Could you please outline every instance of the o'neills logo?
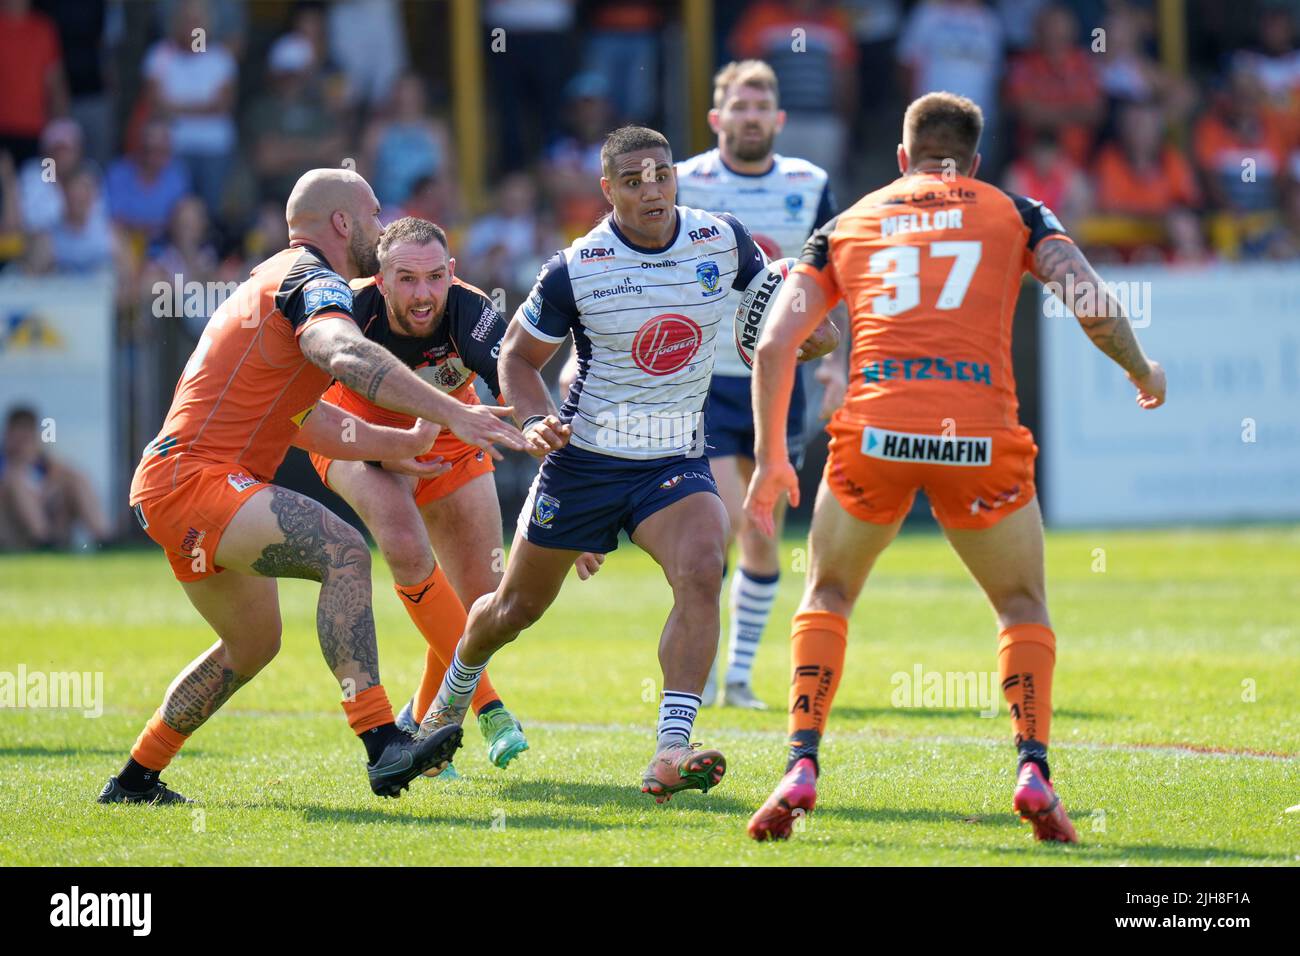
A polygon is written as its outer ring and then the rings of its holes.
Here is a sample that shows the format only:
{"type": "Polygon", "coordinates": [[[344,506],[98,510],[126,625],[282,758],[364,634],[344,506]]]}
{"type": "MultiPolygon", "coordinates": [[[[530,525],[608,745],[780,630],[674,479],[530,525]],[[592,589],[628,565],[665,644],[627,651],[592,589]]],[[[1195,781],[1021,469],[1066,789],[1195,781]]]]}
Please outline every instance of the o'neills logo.
{"type": "Polygon", "coordinates": [[[864,430],[861,450],[864,455],[879,459],[899,461],[915,461],[962,466],[987,466],[991,459],[991,437],[965,437],[928,435],[895,432],[869,427],[864,430]]]}
{"type": "Polygon", "coordinates": [[[667,313],[652,318],[639,329],[634,338],[632,346],[633,358],[638,367],[649,374],[659,376],[671,374],[686,366],[695,356],[702,342],[702,333],[700,327],[686,316],[674,313],[667,313]]]}

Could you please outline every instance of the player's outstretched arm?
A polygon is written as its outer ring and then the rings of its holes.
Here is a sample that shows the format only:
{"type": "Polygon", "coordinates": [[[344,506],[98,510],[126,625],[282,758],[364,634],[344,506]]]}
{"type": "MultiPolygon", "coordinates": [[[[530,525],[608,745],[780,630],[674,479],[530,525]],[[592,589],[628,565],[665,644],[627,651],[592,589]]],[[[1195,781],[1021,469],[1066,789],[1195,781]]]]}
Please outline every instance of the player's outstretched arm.
{"type": "Polygon", "coordinates": [[[755,421],[755,467],[744,505],[746,513],[759,529],[769,536],[775,532],[773,512],[780,493],[787,492],[792,506],[797,506],[799,499],[797,475],[789,461],[785,428],[800,346],[822,322],[830,308],[826,296],[816,279],[795,271],[782,285],[756,349],[752,381],[752,398],[755,421]]]}
{"type": "Polygon", "coordinates": [[[1165,374],[1160,365],[1145,355],[1121,304],[1111,293],[1082,252],[1073,242],[1049,238],[1039,243],[1034,255],[1034,273],[1075,315],[1078,321],[1095,346],[1122,367],[1139,392],[1137,402],[1143,409],[1153,409],[1164,403],[1166,390],[1165,374]],[[1067,301],[1066,289],[1075,289],[1074,301],[1067,301]]]}
{"type": "Polygon", "coordinates": [[[499,418],[508,416],[512,410],[484,405],[467,405],[452,398],[421,379],[384,347],[367,339],[350,319],[339,318],[319,321],[305,329],[299,337],[299,347],[308,360],[365,398],[384,407],[446,426],[464,441],[485,449],[495,460],[501,457],[494,444],[517,450],[526,450],[522,434],[499,418]]]}
{"type": "Polygon", "coordinates": [[[328,402],[320,401],[303,422],[293,441],[294,446],[337,460],[388,461],[393,463],[393,470],[422,477],[433,477],[450,469],[440,459],[419,463],[413,460],[431,450],[440,427],[421,418],[409,429],[394,428],[370,423],[328,402]]]}
{"type": "Polygon", "coordinates": [[[525,330],[517,319],[510,324],[503,339],[497,365],[502,397],[514,410],[516,420],[521,424],[529,453],[539,458],[567,444],[572,428],[560,419],[549,389],[542,377],[541,370],[557,351],[560,343],[545,342],[525,330]]]}

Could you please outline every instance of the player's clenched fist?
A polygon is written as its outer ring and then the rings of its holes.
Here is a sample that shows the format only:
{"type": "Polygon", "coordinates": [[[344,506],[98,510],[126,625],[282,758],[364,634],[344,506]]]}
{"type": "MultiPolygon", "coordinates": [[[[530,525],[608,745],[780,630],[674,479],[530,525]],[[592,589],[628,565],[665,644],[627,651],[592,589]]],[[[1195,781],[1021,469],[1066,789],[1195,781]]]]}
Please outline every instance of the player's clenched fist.
{"type": "Polygon", "coordinates": [[[529,450],[523,437],[517,429],[500,419],[508,417],[513,413],[513,408],[483,405],[463,405],[456,410],[448,424],[453,433],[467,443],[483,448],[495,460],[502,460],[503,456],[493,445],[499,444],[513,450],[529,450]]]}
{"type": "Polygon", "coordinates": [[[542,416],[533,416],[524,423],[523,433],[529,454],[540,458],[567,445],[571,432],[571,426],[561,421],[556,415],[548,415],[542,416]]]}
{"type": "Polygon", "coordinates": [[[1166,375],[1162,367],[1153,360],[1148,360],[1149,371],[1145,377],[1137,378],[1130,374],[1129,379],[1138,390],[1137,404],[1144,409],[1150,410],[1159,407],[1164,403],[1166,394],[1166,375]]]}
{"type": "Polygon", "coordinates": [[[770,537],[775,534],[774,511],[782,491],[788,495],[791,507],[797,507],[799,502],[799,489],[797,472],[788,460],[783,460],[774,465],[757,464],[750,481],[744,505],[746,515],[762,533],[770,537]]]}

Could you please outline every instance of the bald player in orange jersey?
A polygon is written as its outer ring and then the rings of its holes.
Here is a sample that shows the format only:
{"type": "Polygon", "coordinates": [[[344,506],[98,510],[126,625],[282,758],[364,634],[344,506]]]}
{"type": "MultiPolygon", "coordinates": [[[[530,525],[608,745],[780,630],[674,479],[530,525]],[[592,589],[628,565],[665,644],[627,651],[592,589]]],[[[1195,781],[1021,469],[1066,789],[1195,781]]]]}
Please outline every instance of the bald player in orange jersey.
{"type": "Polygon", "coordinates": [[[371,597],[370,551],[360,534],[316,501],[270,483],[291,444],[335,458],[396,460],[395,469],[414,475],[437,474],[446,466],[413,460],[432,446],[439,424],[498,458],[494,443],[521,450],[527,446],[519,432],[499,419],[511,410],[463,404],[420,379],[388,350],[366,339],[352,317],[353,300],[347,279],[375,273],[381,227],[378,202],[365,180],[349,170],[319,169],[303,174],[287,202],[290,247],[260,264],[211,318],[176,388],[174,399],[159,436],[147,446],[132,483],[130,501],[141,526],[164,550],[189,600],[217,633],[217,641],[177,676],[139,737],[123,770],[104,785],[99,802],[187,803],[158,777],[192,733],[276,655],[281,633],[276,577],[304,578],[321,583],[316,622],[322,651],[344,692],[343,710],[367,750],[369,785],[378,796],[396,796],[422,771],[445,765],[460,742],[458,732],[429,743],[398,730],[380,679],[371,597]],[[422,419],[407,430],[358,423],[332,404],[318,402],[333,377],[379,405],[422,419]]]}
{"type": "Polygon", "coordinates": [[[1078,841],[1051,780],[1047,760],[1055,644],[1045,599],[1042,522],[1034,485],[1035,440],[1019,423],[1010,349],[1013,313],[1024,273],[1079,293],[1070,306],[1092,342],[1127,372],[1142,409],[1158,408],[1165,398],[1165,372],[1145,356],[1121,307],[1053,215],[1041,203],[975,180],[983,115],[973,101],[947,93],[931,93],[913,102],[905,114],[898,160],[901,178],[862,199],[813,234],[762,335],[754,368],[754,402],[758,431],[757,463],[745,507],[758,526],[771,532],[773,508],[783,492],[797,505],[798,482],[786,456],[784,423],[797,346],[841,297],[849,305],[852,333],[851,379],[846,399],[827,427],[832,439],[810,529],[810,570],[803,601],[793,620],[788,772],[748,825],[754,839],[788,838],[795,818],[815,806],[819,743],[843,669],[849,616],[875,560],[894,537],[921,487],[950,542],[988,597],[998,620],[998,670],[1011,715],[1019,764],[1013,806],[1040,840],[1078,841]]]}

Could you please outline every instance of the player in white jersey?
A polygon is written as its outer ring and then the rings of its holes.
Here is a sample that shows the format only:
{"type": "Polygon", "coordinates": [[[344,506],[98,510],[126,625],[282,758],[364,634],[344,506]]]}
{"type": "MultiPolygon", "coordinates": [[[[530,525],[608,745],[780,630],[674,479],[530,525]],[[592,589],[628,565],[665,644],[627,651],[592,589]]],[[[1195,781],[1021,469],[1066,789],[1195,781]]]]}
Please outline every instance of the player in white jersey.
{"type": "MultiPolygon", "coordinates": [[[[837,214],[826,171],[805,160],[774,153],[773,144],[786,119],[779,106],[777,80],[771,66],[759,60],[727,63],[714,78],[714,103],[707,120],[718,138],[718,147],[678,163],[679,202],[690,207],[733,212],[748,228],[769,259],[798,256],[810,234],[837,214]]],[[[718,347],[705,422],[709,453],[720,496],[726,506],[739,555],[730,586],[729,640],[723,705],[767,709],[751,689],[751,668],[778,589],[780,528],[785,509],[776,512],[777,536],[765,536],[746,519],[743,508],[744,495],[754,469],[755,426],[751,400],[751,372],[734,347],[718,347]]],[[[815,376],[824,387],[822,418],[842,402],[847,384],[846,355],[842,348],[821,360],[815,376]]],[[[803,459],[805,404],[802,375],[796,375],[787,422],[787,446],[797,468],[803,459]]],[[[704,705],[712,704],[716,695],[716,663],[703,695],[704,705]]]]}
{"type": "Polygon", "coordinates": [[[463,719],[479,676],[492,654],[538,620],[555,599],[570,567],[582,552],[606,553],[616,549],[620,530],[661,565],[675,600],[658,645],[663,679],[655,755],[642,779],[642,790],[662,802],[681,789],[707,790],[722,780],[726,762],[719,751],[694,749],[689,738],[716,646],[728,520],[704,453],[702,417],[714,359],[714,339],[721,331],[729,346],[735,305],[727,290],[745,287],[765,264],[746,227],[733,217],[676,206],[676,182],[669,144],[661,134],[642,127],[625,127],[610,134],[602,150],[602,189],[614,210],[595,229],[546,262],[530,295],[513,315],[498,359],[499,382],[535,455],[544,459],[523,510],[501,586],[475,602],[451,666],[421,727],[422,734],[463,719]],[[571,332],[576,344],[579,373],[559,411],[539,372],[571,332]]]}

